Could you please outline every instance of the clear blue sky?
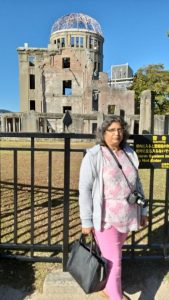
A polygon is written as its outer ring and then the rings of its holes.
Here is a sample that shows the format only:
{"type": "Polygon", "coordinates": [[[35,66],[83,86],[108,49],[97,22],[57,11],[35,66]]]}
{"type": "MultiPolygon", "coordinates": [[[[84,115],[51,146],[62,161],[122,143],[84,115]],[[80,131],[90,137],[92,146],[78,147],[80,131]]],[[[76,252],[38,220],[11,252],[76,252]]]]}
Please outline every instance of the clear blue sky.
{"type": "Polygon", "coordinates": [[[79,12],[89,15],[97,20],[101,25],[105,39],[104,46],[104,71],[110,73],[110,66],[113,64],[129,63],[135,73],[139,68],[148,64],[163,63],[166,69],[169,69],[169,39],[167,36],[167,30],[169,30],[169,0],[73,0],[0,0],[0,35],[1,39],[0,52],[0,109],[7,109],[13,111],[19,111],[19,91],[18,68],[18,58],[16,49],[22,46],[26,42],[32,47],[47,47],[49,40],[51,28],[54,22],[60,17],[68,13],[79,12]]]}

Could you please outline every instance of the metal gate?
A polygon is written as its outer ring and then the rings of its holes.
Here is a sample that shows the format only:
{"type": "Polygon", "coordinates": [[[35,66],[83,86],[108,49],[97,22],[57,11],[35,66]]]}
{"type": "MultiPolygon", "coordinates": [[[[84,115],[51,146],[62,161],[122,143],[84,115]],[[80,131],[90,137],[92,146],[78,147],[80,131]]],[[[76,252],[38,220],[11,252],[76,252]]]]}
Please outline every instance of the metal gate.
{"type": "MultiPolygon", "coordinates": [[[[53,133],[49,134],[35,133],[0,133],[0,211],[1,215],[0,222],[0,245],[1,257],[7,257],[25,260],[38,261],[59,262],[63,264],[63,270],[65,270],[70,244],[79,236],[80,230],[80,224],[78,206],[78,174],[81,160],[84,154],[84,148],[94,143],[94,135],[88,134],[57,134],[53,133]]],[[[123,248],[123,256],[127,258],[133,258],[164,259],[168,258],[168,227],[169,175],[168,170],[164,170],[160,173],[153,169],[149,170],[140,170],[140,176],[143,177],[143,186],[146,185],[146,195],[149,200],[149,223],[147,228],[141,230],[137,233],[132,233],[128,238],[123,248]],[[161,191],[156,198],[155,194],[158,188],[158,181],[158,177],[162,178],[163,185],[159,187],[161,191]]],[[[131,136],[131,145],[135,136],[131,136]]]]}

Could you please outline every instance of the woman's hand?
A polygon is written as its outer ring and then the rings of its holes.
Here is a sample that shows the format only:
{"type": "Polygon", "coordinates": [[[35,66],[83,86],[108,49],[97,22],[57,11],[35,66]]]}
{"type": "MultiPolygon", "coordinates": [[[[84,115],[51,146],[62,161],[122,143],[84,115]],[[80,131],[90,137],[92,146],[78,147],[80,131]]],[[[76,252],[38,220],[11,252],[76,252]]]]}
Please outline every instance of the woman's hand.
{"type": "Polygon", "coordinates": [[[87,228],[83,228],[82,226],[82,234],[87,235],[91,234],[92,233],[94,228],[93,227],[87,228]]]}
{"type": "Polygon", "coordinates": [[[148,217],[143,215],[142,214],[140,221],[140,225],[143,227],[147,226],[148,222],[148,217]]]}

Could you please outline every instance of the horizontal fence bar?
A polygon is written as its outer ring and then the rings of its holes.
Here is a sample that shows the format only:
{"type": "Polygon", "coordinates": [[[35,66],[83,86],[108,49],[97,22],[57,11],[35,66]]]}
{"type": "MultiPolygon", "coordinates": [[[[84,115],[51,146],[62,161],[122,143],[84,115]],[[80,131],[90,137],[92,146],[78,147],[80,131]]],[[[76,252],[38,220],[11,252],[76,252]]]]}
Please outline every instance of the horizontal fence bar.
{"type": "Polygon", "coordinates": [[[41,262],[48,262],[52,263],[50,262],[57,263],[62,263],[62,258],[58,257],[52,257],[36,256],[31,257],[27,256],[17,255],[12,254],[14,255],[7,254],[3,253],[5,254],[0,254],[0,258],[9,259],[15,259],[20,261],[41,262]]]}
{"type": "MultiPolygon", "coordinates": [[[[30,147],[25,148],[17,147],[0,147],[1,150],[6,151],[14,151],[12,150],[19,151],[30,151],[31,147],[29,148],[30,147]]],[[[48,148],[34,148],[34,151],[38,152],[42,151],[44,152],[48,152],[49,150],[48,148]]],[[[50,151],[57,152],[64,152],[64,149],[61,149],[51,148],[50,147],[50,151]]]]}
{"type": "Polygon", "coordinates": [[[4,244],[0,244],[0,249],[9,249],[7,250],[11,249],[16,250],[20,249],[23,250],[27,250],[44,251],[61,251],[63,250],[63,246],[61,245],[51,245],[45,244],[47,245],[33,244],[35,245],[31,244],[27,244],[19,243],[15,244],[9,243],[2,243],[4,244]]]}
{"type": "Polygon", "coordinates": [[[168,257],[167,259],[162,255],[149,255],[151,256],[147,255],[135,256],[133,258],[132,254],[131,256],[127,256],[123,255],[122,259],[127,260],[142,261],[147,260],[149,261],[154,260],[152,261],[157,260],[161,260],[159,261],[164,260],[168,260],[168,257]]]}
{"type": "Polygon", "coordinates": [[[12,132],[8,133],[0,132],[0,138],[3,137],[10,137],[27,138],[42,138],[47,139],[56,138],[63,139],[67,138],[74,139],[95,139],[96,136],[93,134],[87,134],[63,133],[30,133],[32,132],[24,133],[25,132],[16,133],[12,132]]]}
{"type": "Polygon", "coordinates": [[[151,244],[146,245],[144,244],[136,245],[128,244],[130,245],[125,245],[124,244],[123,249],[129,249],[133,248],[138,249],[151,249],[149,248],[158,249],[162,249],[166,248],[169,249],[169,244],[159,243],[161,244],[153,243],[151,244]]]}

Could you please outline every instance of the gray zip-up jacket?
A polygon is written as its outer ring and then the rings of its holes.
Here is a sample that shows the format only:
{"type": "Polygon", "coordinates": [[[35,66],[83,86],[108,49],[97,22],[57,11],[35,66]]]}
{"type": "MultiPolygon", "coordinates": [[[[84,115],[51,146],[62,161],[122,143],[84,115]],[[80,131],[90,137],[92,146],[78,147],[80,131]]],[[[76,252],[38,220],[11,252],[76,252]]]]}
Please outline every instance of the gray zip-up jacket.
{"type": "MultiPolygon", "coordinates": [[[[103,192],[103,160],[102,153],[100,144],[88,149],[82,161],[80,170],[79,187],[79,197],[80,215],[82,227],[86,228],[93,227],[97,230],[101,230],[102,214],[103,192]]],[[[137,169],[139,164],[138,158],[136,153],[130,147],[126,146],[124,149],[130,158],[137,169]]],[[[146,208],[140,208],[139,211],[139,216],[148,214],[146,208]]],[[[142,191],[141,183],[140,188],[142,191]]]]}

